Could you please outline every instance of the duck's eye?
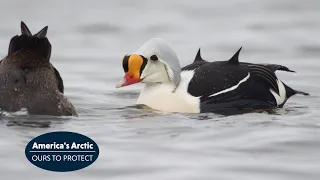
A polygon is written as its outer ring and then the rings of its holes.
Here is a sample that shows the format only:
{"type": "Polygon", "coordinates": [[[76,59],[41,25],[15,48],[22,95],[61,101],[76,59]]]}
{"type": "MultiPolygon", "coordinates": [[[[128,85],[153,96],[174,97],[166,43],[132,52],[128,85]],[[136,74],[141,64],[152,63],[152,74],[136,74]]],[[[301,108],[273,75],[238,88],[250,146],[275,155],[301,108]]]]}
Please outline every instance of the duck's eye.
{"type": "Polygon", "coordinates": [[[152,55],[150,58],[150,60],[156,61],[157,59],[158,61],[158,57],[156,55],[152,55]]]}

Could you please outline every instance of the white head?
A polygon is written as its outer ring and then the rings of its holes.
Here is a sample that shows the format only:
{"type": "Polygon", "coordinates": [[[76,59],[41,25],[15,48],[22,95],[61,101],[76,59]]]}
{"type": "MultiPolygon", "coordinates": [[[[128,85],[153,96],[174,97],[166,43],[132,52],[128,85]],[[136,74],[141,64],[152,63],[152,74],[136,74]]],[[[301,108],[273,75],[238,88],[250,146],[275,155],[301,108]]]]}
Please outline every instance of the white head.
{"type": "Polygon", "coordinates": [[[122,60],[124,70],[126,74],[123,81],[119,82],[117,88],[140,82],[151,83],[156,83],[173,82],[177,86],[179,85],[181,68],[178,57],[171,47],[163,39],[157,38],[153,38],[145,43],[134,53],[124,56],[123,61],[122,60]]]}

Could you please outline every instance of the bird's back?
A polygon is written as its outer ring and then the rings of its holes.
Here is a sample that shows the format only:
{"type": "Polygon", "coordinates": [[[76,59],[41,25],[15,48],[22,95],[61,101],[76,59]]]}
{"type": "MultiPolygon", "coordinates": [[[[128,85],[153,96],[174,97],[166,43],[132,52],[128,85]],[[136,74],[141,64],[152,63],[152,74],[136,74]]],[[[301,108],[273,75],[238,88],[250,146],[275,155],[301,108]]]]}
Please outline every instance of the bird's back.
{"type": "Polygon", "coordinates": [[[26,26],[22,21],[21,26],[22,35],[13,37],[10,42],[8,54],[0,63],[0,106],[1,110],[13,112],[26,108],[29,114],[58,115],[77,115],[74,107],[64,95],[64,90],[63,81],[59,73],[50,62],[51,49],[51,45],[48,39],[45,37],[47,28],[47,26],[33,36],[26,26]]]}

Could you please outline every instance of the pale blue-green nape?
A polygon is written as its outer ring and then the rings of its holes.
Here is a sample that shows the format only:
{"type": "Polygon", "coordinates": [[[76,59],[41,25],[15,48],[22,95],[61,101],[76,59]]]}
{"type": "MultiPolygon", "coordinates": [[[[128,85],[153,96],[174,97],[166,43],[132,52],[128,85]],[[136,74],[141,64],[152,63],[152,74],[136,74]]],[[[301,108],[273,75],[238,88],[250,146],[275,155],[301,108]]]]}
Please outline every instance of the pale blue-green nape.
{"type": "Polygon", "coordinates": [[[153,55],[156,55],[162,60],[166,67],[169,79],[174,83],[176,87],[175,88],[179,85],[180,81],[181,65],[180,67],[179,59],[176,53],[175,52],[169,45],[166,41],[160,38],[152,38],[143,44],[135,53],[138,54],[146,56],[146,58],[148,58],[153,55]]]}

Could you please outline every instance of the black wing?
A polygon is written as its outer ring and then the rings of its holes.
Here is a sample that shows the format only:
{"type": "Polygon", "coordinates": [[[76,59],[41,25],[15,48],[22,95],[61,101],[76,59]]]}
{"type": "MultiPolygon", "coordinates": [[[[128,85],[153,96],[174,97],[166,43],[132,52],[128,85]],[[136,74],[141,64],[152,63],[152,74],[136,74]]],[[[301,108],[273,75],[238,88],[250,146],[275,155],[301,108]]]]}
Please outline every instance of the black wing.
{"type": "Polygon", "coordinates": [[[200,97],[200,106],[201,112],[216,112],[228,110],[249,110],[271,108],[278,106],[273,96],[270,92],[270,88],[272,88],[272,82],[276,81],[273,76],[270,76],[270,72],[266,73],[267,71],[251,67],[239,65],[230,64],[227,62],[213,62],[211,63],[205,64],[195,70],[194,76],[189,83],[188,92],[193,96],[200,97]]]}
{"type": "Polygon", "coordinates": [[[239,62],[239,54],[242,48],[240,48],[233,56],[232,58],[227,61],[208,62],[202,59],[199,48],[199,50],[193,63],[181,69],[184,70],[194,70],[194,76],[189,83],[188,92],[192,95],[200,98],[200,106],[201,112],[219,112],[233,110],[248,110],[272,108],[277,107],[281,107],[288,98],[295,94],[309,95],[309,94],[301,91],[297,91],[284,84],[286,92],[286,99],[282,104],[278,105],[274,97],[270,91],[270,89],[279,94],[278,79],[274,72],[278,70],[290,72],[295,72],[285,66],[274,64],[256,64],[243,62],[239,62]]]}
{"type": "Polygon", "coordinates": [[[193,63],[186,66],[181,69],[183,71],[189,70],[193,70],[205,64],[209,63],[210,62],[202,61],[197,61],[193,62],[193,63]]]}
{"type": "Polygon", "coordinates": [[[54,70],[55,75],[57,80],[58,86],[59,91],[62,93],[64,93],[64,86],[63,81],[60,75],[60,74],[56,68],[52,65],[52,66],[54,70]]]}
{"type": "MultiPolygon", "coordinates": [[[[256,64],[244,62],[239,62],[239,55],[242,48],[242,47],[227,61],[218,61],[210,63],[210,62],[204,60],[201,56],[200,48],[197,53],[197,54],[193,63],[182,68],[182,70],[196,70],[197,68],[201,69],[197,71],[202,71],[207,67],[200,67],[204,65],[210,66],[212,68],[220,67],[216,65],[222,64],[228,62],[227,65],[237,65],[241,66],[245,68],[250,72],[252,76],[266,83],[272,89],[276,92],[279,93],[278,83],[277,82],[277,78],[274,72],[278,70],[290,72],[295,72],[284,66],[275,64],[256,64]],[[211,64],[212,65],[207,65],[207,64],[211,64]]],[[[235,79],[234,77],[235,81],[237,81],[236,77],[235,79]]]]}
{"type": "MultiPolygon", "coordinates": [[[[220,61],[208,63],[202,59],[200,53],[200,48],[199,50],[193,63],[193,64],[189,65],[191,70],[191,66],[196,67],[194,70],[194,75],[189,83],[188,92],[193,96],[197,97],[201,97],[201,101],[204,101],[213,96],[215,96],[220,93],[220,94],[228,89],[238,85],[242,81],[246,81],[246,78],[250,78],[250,75],[248,67],[239,65],[239,61],[238,59],[241,48],[227,61],[220,61]]],[[[188,67],[184,69],[189,69],[188,67]]]]}
{"type": "Polygon", "coordinates": [[[194,75],[189,84],[188,91],[191,95],[196,97],[200,97],[204,100],[211,95],[218,93],[222,91],[238,84],[242,80],[247,77],[249,72],[248,68],[236,65],[231,65],[226,62],[214,62],[210,63],[207,63],[199,67],[194,70],[194,75]]]}
{"type": "Polygon", "coordinates": [[[286,70],[285,67],[276,65],[265,65],[246,63],[239,63],[239,59],[238,59],[241,47],[230,60],[226,61],[209,62],[203,61],[195,62],[188,67],[196,67],[195,63],[203,62],[194,69],[194,76],[189,83],[188,92],[192,95],[200,98],[200,108],[202,112],[206,112],[221,109],[230,109],[234,108],[239,109],[252,109],[276,107],[277,105],[275,100],[270,91],[272,88],[275,92],[279,93],[277,78],[274,71],[279,69],[286,70]]]}

